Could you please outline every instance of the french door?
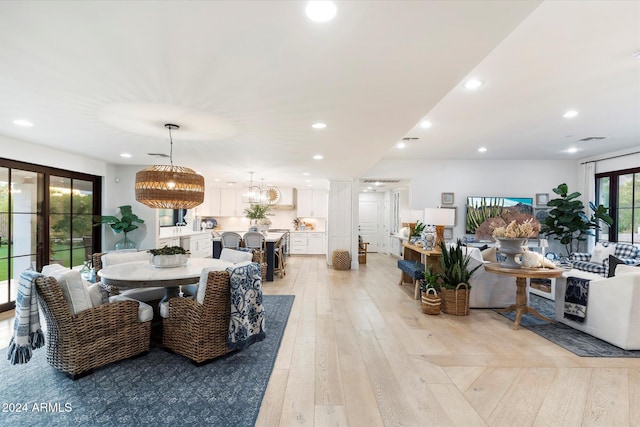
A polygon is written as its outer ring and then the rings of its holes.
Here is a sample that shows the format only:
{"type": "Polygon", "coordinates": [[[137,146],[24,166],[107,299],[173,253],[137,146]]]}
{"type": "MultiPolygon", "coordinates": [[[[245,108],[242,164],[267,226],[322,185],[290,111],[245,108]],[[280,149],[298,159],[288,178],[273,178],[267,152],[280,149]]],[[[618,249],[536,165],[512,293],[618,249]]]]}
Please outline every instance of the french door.
{"type": "Polygon", "coordinates": [[[70,268],[81,266],[100,245],[99,227],[92,227],[92,215],[100,215],[100,177],[4,159],[0,159],[0,312],[14,308],[20,274],[26,269],[31,268],[40,270],[43,265],[57,263],[70,268]]]}

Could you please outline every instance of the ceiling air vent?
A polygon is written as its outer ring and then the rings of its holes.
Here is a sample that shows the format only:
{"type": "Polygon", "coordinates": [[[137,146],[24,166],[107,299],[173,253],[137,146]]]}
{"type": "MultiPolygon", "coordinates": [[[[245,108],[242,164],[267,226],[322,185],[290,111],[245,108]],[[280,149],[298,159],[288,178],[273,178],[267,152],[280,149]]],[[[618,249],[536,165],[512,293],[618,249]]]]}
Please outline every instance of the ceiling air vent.
{"type": "Polygon", "coordinates": [[[594,136],[590,137],[586,137],[579,140],[581,142],[586,142],[594,140],[601,140],[606,139],[606,137],[598,136],[594,136]]]}
{"type": "Polygon", "coordinates": [[[148,153],[149,157],[150,156],[161,158],[169,158],[170,156],[166,154],[160,153],[148,153]]]}
{"type": "Polygon", "coordinates": [[[365,183],[398,183],[401,181],[398,179],[363,179],[362,181],[365,183]]]}
{"type": "Polygon", "coordinates": [[[405,141],[412,141],[419,140],[419,138],[417,137],[403,137],[402,140],[405,141]]]}

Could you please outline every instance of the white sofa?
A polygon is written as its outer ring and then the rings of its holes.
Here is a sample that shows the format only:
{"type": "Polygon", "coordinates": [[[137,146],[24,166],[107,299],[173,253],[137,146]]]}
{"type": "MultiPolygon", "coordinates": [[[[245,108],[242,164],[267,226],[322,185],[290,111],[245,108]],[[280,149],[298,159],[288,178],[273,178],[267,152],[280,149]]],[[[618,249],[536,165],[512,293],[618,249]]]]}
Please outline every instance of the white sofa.
{"type": "Polygon", "coordinates": [[[605,278],[597,274],[572,269],[556,280],[555,309],[556,321],[564,324],[610,343],[625,350],[640,350],[640,269],[636,272],[617,273],[615,277],[605,278]],[[566,283],[566,278],[571,276],[590,280],[585,322],[581,323],[564,318],[564,307],[566,283]]]}
{"type": "MultiPolygon", "coordinates": [[[[472,274],[470,281],[471,290],[469,297],[469,304],[470,308],[503,308],[515,303],[516,297],[516,286],[514,277],[493,274],[481,267],[472,274]]],[[[467,253],[471,258],[469,265],[470,270],[481,264],[485,264],[489,262],[484,260],[481,251],[477,248],[467,248],[467,253]]]]}

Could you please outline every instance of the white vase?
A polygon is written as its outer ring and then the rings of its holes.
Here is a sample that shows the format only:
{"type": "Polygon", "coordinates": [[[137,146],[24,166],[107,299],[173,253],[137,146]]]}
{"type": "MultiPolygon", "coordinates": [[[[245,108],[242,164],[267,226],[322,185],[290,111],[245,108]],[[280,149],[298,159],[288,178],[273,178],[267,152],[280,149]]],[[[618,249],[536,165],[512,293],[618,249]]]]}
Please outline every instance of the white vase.
{"type": "Polygon", "coordinates": [[[523,253],[523,248],[527,243],[527,238],[500,238],[496,237],[496,239],[500,245],[497,251],[501,253],[507,257],[505,261],[500,262],[500,266],[505,268],[509,268],[516,269],[522,266],[516,261],[515,257],[518,255],[523,253]]]}

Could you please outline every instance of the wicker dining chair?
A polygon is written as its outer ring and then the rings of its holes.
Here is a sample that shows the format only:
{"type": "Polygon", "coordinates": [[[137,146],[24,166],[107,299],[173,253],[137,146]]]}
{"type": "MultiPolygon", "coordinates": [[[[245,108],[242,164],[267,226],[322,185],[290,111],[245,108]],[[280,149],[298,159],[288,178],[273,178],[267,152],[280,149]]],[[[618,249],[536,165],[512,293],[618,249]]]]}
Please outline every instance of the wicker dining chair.
{"type": "Polygon", "coordinates": [[[238,249],[240,246],[242,241],[242,237],[240,234],[233,232],[223,232],[221,235],[222,248],[238,249]]]}
{"type": "Polygon", "coordinates": [[[96,368],[121,360],[145,354],[149,351],[151,320],[144,322],[138,322],[138,302],[128,300],[104,304],[72,314],[58,282],[53,277],[41,276],[36,279],[38,299],[47,324],[47,361],[53,367],[61,371],[74,380],[89,374],[96,368]]]}
{"type": "Polygon", "coordinates": [[[225,354],[230,351],[227,347],[227,337],[230,319],[230,275],[225,271],[210,271],[207,277],[207,286],[202,304],[190,298],[171,298],[168,302],[169,308],[168,317],[163,318],[163,347],[190,359],[198,366],[205,362],[225,354]]]}

